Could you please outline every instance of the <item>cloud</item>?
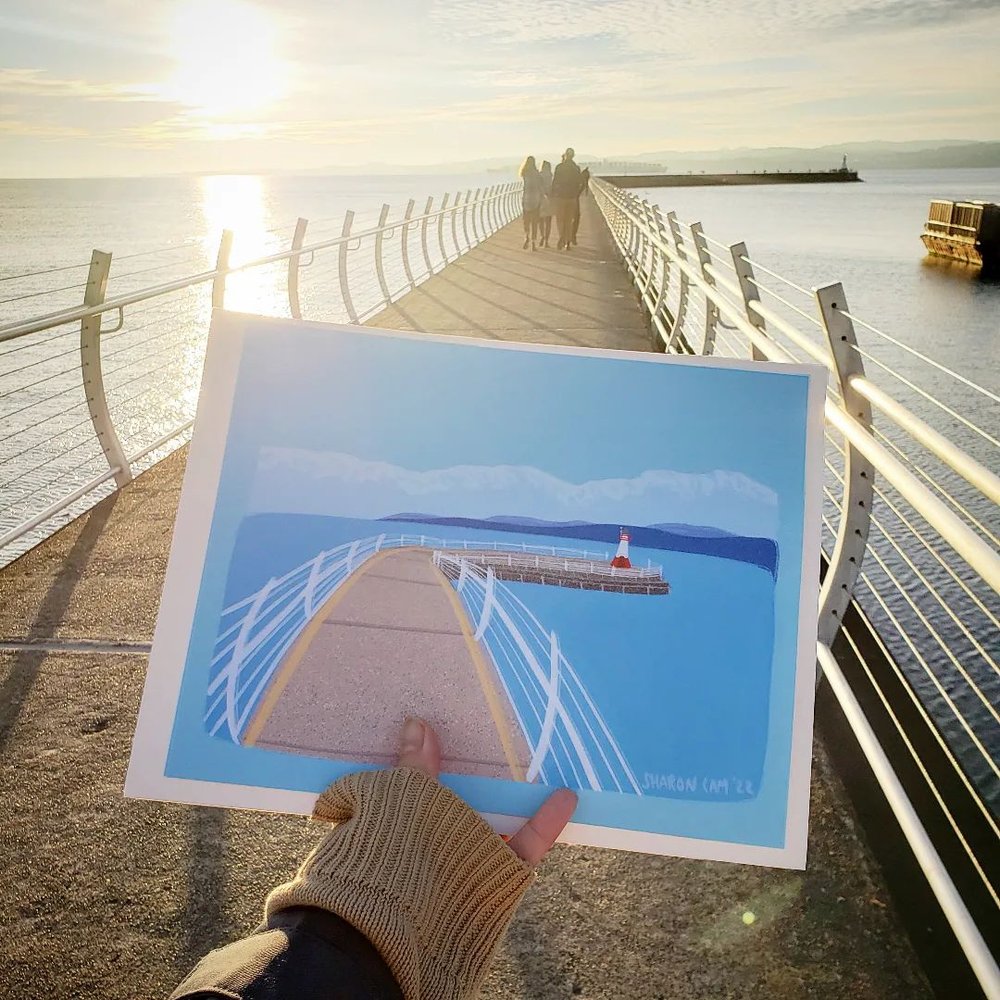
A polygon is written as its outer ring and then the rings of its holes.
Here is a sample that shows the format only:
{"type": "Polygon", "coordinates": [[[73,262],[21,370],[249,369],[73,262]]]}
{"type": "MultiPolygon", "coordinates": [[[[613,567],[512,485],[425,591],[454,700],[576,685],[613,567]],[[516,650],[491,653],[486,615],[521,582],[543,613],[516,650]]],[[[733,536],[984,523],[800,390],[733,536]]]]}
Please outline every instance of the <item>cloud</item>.
{"type": "Polygon", "coordinates": [[[261,451],[248,507],[251,512],[286,512],[372,518],[406,512],[477,518],[504,515],[530,516],[555,521],[582,520],[600,523],[646,524],[672,522],[712,526],[741,534],[774,537],[777,526],[777,497],[772,491],[739,472],[720,470],[702,474],[650,469],[631,479],[614,478],[572,484],[535,467],[462,465],[427,471],[415,471],[385,462],[365,460],[348,454],[267,447],[261,451]]]}
{"type": "Polygon", "coordinates": [[[67,98],[75,100],[102,101],[159,101],[158,97],[143,84],[121,84],[95,83],[80,79],[67,79],[51,76],[43,70],[34,68],[26,69],[0,68],[0,94],[49,98],[67,98]]]}

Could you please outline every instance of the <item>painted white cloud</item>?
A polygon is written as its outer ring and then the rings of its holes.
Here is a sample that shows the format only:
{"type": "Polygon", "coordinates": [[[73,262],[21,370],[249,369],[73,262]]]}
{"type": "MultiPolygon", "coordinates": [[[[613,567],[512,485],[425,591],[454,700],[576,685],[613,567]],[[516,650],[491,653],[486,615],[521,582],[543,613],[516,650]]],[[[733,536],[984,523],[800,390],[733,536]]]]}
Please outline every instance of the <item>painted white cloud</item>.
{"type": "Polygon", "coordinates": [[[778,507],[776,494],[740,472],[721,470],[701,474],[649,469],[633,479],[616,478],[570,483],[534,467],[461,465],[421,472],[345,454],[267,447],[260,455],[248,507],[251,513],[280,512],[374,518],[404,513],[481,518],[499,515],[526,516],[556,521],[579,520],[603,523],[651,524],[668,522],[710,526],[742,534],[775,537],[778,507]]]}

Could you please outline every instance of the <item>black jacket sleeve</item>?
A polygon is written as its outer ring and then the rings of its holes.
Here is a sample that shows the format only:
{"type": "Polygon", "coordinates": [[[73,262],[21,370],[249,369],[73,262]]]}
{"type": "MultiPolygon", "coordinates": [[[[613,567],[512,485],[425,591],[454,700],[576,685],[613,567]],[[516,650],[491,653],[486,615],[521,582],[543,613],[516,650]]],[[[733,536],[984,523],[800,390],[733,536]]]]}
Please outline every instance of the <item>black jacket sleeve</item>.
{"type": "Polygon", "coordinates": [[[361,1000],[404,1000],[402,992],[377,951],[361,933],[332,913],[307,907],[299,907],[280,911],[252,935],[207,954],[171,996],[171,1000],[216,1000],[361,1000]]]}

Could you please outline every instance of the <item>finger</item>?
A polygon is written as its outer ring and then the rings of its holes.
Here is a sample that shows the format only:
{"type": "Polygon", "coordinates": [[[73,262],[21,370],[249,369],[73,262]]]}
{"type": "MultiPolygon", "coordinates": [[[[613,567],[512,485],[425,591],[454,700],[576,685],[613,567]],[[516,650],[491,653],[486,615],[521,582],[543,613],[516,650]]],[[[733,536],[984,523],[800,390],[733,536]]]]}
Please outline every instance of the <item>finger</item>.
{"type": "Polygon", "coordinates": [[[404,723],[401,736],[398,762],[399,766],[409,767],[422,771],[432,778],[437,778],[440,770],[441,749],[437,734],[426,722],[416,717],[408,717],[404,723]]]}
{"type": "Polygon", "coordinates": [[[560,789],[552,794],[541,806],[531,819],[510,839],[509,846],[516,854],[529,864],[533,865],[538,863],[553,845],[572,816],[577,804],[577,795],[569,789],[560,789]]]}

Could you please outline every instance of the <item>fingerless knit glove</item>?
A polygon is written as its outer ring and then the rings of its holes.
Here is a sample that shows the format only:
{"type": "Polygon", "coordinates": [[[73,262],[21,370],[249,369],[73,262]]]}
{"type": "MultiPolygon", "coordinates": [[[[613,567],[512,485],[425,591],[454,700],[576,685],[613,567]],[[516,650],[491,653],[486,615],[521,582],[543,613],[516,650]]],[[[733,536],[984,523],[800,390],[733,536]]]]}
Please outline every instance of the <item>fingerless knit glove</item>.
{"type": "Polygon", "coordinates": [[[416,769],[398,768],[390,770],[355,773],[336,781],[317,801],[312,818],[338,824],[308,857],[293,881],[277,887],[267,899],[266,916],[291,906],[312,906],[329,910],[352,924],[373,943],[394,975],[407,1000],[465,1000],[477,994],[496,949],[524,893],[534,878],[532,871],[477,814],[448,789],[416,769]]]}

